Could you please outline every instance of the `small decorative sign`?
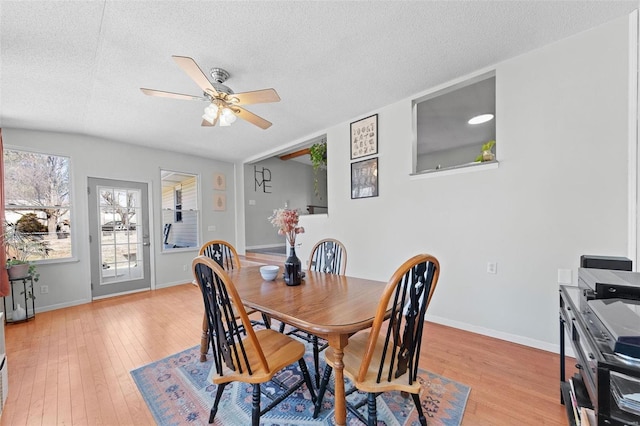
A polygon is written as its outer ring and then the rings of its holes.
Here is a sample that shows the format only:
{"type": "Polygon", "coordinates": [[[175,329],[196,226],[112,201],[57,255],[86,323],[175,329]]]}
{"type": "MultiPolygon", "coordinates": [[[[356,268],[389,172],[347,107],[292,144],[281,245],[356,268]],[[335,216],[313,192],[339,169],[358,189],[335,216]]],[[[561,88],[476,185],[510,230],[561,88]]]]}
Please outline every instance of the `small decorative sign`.
{"type": "Polygon", "coordinates": [[[378,197],[378,157],[351,163],[351,198],[354,199],[372,197],[378,197]]]}
{"type": "Polygon", "coordinates": [[[214,194],[214,206],[213,210],[216,211],[225,211],[226,209],[226,195],[224,194],[214,194]]]}
{"type": "Polygon", "coordinates": [[[219,190],[223,191],[226,190],[226,178],[224,174],[220,173],[214,173],[214,178],[213,189],[215,190],[219,190]]]}
{"type": "Polygon", "coordinates": [[[351,160],[366,156],[373,155],[378,153],[378,131],[377,122],[378,114],[373,115],[351,123],[351,160]]]}

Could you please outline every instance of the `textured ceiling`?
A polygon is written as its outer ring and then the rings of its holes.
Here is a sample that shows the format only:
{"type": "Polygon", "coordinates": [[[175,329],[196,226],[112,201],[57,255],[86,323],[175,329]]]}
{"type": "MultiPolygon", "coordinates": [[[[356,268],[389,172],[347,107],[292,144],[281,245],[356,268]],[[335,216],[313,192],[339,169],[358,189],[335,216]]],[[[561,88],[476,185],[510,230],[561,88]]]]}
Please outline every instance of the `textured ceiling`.
{"type": "Polygon", "coordinates": [[[419,93],[444,82],[625,15],[638,6],[638,1],[360,1],[356,2],[268,1],[253,2],[243,1],[0,1],[0,127],[77,133],[230,161],[251,159],[318,136],[325,128],[374,112],[378,108],[419,93]],[[148,97],[139,92],[141,87],[202,96],[199,87],[173,62],[171,55],[191,56],[206,71],[213,67],[223,67],[232,74],[227,83],[236,93],[274,87],[282,99],[279,103],[251,105],[246,108],[274,123],[266,131],[239,119],[230,127],[200,127],[204,102],[148,97]]]}

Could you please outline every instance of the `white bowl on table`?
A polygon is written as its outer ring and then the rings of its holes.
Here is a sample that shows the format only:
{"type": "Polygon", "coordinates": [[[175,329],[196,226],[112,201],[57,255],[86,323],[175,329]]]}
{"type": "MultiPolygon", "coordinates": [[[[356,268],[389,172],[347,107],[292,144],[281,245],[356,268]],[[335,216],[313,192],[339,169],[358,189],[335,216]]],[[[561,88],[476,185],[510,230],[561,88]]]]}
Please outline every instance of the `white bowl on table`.
{"type": "Polygon", "coordinates": [[[262,278],[266,281],[271,281],[275,279],[277,277],[280,267],[276,265],[268,265],[260,267],[260,271],[262,278]]]}

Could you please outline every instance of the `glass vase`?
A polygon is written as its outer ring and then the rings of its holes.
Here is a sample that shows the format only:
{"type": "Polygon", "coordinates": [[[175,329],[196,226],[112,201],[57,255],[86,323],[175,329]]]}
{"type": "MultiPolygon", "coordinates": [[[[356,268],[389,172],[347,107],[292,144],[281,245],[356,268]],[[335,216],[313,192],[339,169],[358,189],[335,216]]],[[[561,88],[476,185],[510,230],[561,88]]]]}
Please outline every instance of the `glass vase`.
{"type": "Polygon", "coordinates": [[[284,264],[284,280],[287,285],[292,286],[296,286],[300,284],[302,279],[301,272],[301,267],[302,265],[300,259],[296,255],[294,246],[290,247],[289,255],[284,264]]]}

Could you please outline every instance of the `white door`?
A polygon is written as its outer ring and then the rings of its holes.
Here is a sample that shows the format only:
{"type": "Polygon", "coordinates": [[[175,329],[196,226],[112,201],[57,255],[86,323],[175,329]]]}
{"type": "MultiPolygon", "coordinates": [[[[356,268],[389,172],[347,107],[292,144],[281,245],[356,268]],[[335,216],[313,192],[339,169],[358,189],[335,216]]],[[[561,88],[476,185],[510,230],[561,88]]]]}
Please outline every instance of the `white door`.
{"type": "Polygon", "coordinates": [[[146,183],[131,182],[107,179],[89,178],[88,183],[92,298],[98,298],[137,291],[150,288],[150,250],[148,216],[148,196],[146,183]]]}

